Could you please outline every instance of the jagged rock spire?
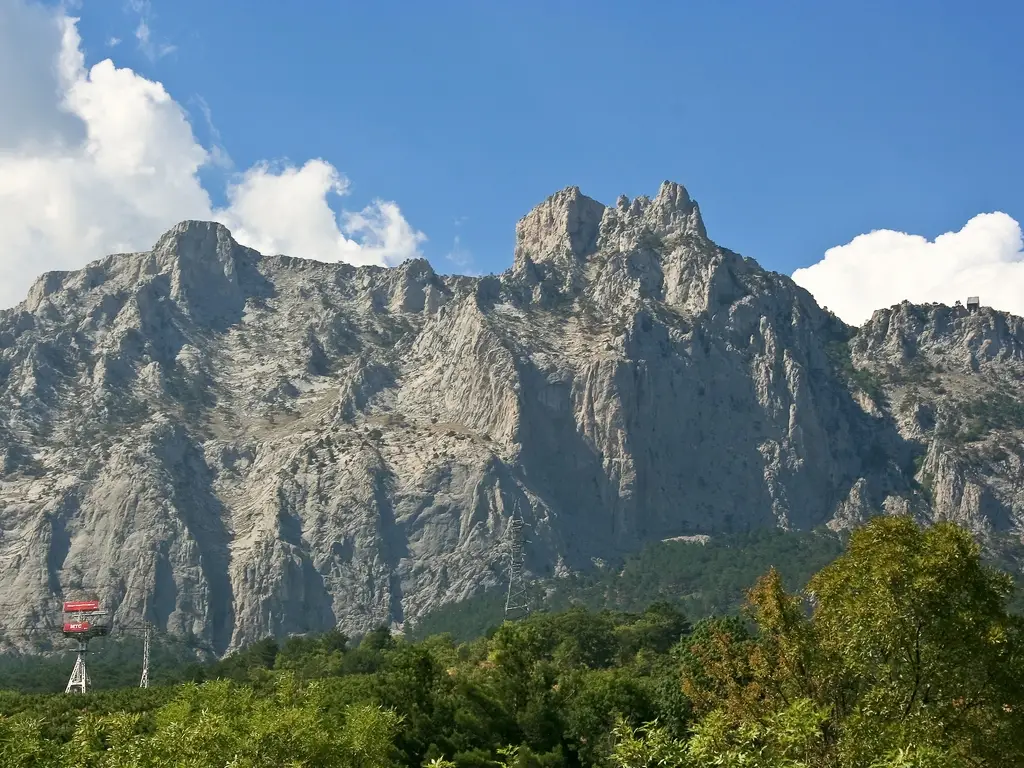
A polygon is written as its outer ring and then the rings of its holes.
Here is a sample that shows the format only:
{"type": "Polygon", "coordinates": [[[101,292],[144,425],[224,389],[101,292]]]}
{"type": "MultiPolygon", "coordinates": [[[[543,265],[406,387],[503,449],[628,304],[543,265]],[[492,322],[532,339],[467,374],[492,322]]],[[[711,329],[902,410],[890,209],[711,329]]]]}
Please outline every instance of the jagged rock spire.
{"type": "Polygon", "coordinates": [[[528,259],[536,263],[553,259],[580,258],[585,256],[595,248],[601,220],[606,206],[580,193],[579,187],[573,186],[562,190],[549,197],[518,222],[516,232],[515,265],[520,268],[528,259]]]}
{"type": "Polygon", "coordinates": [[[692,199],[683,185],[670,181],[664,181],[654,199],[640,196],[631,201],[624,195],[619,196],[614,207],[609,208],[581,193],[578,187],[568,187],[550,196],[519,221],[516,230],[515,270],[522,270],[528,263],[552,262],[570,264],[597,250],[602,230],[626,227],[635,230],[644,230],[664,234],[676,231],[692,232],[703,238],[707,236],[697,203],[692,199]]]}

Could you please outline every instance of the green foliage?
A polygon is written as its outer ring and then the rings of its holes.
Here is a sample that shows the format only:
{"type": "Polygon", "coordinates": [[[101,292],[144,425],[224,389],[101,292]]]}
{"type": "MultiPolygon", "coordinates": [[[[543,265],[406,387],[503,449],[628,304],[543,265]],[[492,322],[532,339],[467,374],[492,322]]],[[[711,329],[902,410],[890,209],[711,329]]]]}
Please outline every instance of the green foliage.
{"type": "MultiPolygon", "coordinates": [[[[827,532],[789,532],[770,529],[712,538],[707,544],[681,541],[660,542],[608,568],[549,581],[538,586],[534,605],[541,610],[562,611],[576,605],[593,610],[609,609],[640,613],[656,602],[666,602],[693,619],[735,613],[743,603],[745,591],[771,566],[778,568],[787,583],[799,589],[819,569],[835,559],[843,550],[842,538],[827,532]]],[[[443,607],[423,618],[410,632],[410,638],[422,638],[442,632],[450,633],[457,640],[467,640],[486,635],[501,623],[505,596],[501,590],[493,590],[454,605],[443,607]]]]}
{"type": "Polygon", "coordinates": [[[684,741],[673,738],[669,732],[655,721],[648,722],[639,728],[633,728],[624,718],[619,718],[613,732],[614,746],[611,752],[611,763],[618,768],[658,768],[662,766],[684,766],[690,763],[688,746],[684,741]]]}
{"type": "Polygon", "coordinates": [[[750,594],[749,614],[758,631],[749,637],[718,626],[691,640],[686,654],[698,663],[683,666],[684,687],[700,720],[690,746],[699,741],[704,728],[714,735],[712,752],[726,764],[873,766],[898,764],[1014,766],[1024,764],[1024,621],[1007,611],[1010,577],[985,565],[969,533],[946,523],[923,531],[908,518],[877,518],[853,534],[848,551],[812,579],[806,591],[814,610],[808,616],[802,598],[784,592],[777,574],[770,572],[750,594]],[[788,743],[776,740],[787,731],[793,736],[788,743]]]}
{"type": "Polygon", "coordinates": [[[1008,609],[1010,613],[1024,617],[1024,543],[1019,536],[994,536],[991,542],[991,549],[986,558],[987,562],[993,567],[1009,574],[1014,582],[1015,588],[1008,602],[1008,609]]]}
{"type": "Polygon", "coordinates": [[[818,765],[823,743],[822,725],[826,722],[828,713],[807,699],[798,699],[762,721],[744,722],[737,727],[720,711],[714,712],[697,724],[688,740],[675,738],[654,720],[637,730],[621,719],[614,730],[615,742],[611,756],[612,765],[622,768],[658,768],[662,766],[694,767],[715,766],[741,766],[753,768],[807,768],[818,765]]]}
{"type": "MultiPolygon", "coordinates": [[[[490,634],[459,645],[449,634],[411,642],[378,627],[354,647],[342,633],[260,642],[202,670],[203,680],[151,688],[98,691],[85,696],[0,693],[0,766],[351,766],[355,768],[525,768],[754,766],[761,768],[866,768],[931,766],[1007,768],[1024,764],[1024,621],[1008,613],[1010,577],[986,565],[968,533],[947,524],[921,531],[909,518],[878,518],[853,534],[844,552],[835,538],[746,538],[747,552],[763,548],[780,567],[767,569],[748,592],[741,615],[705,617],[691,626],[678,598],[653,601],[638,613],[619,610],[648,591],[687,587],[691,566],[671,565],[683,553],[735,571],[728,584],[748,573],[728,557],[728,547],[671,544],[633,560],[617,584],[598,574],[590,585],[614,609],[590,610],[581,604],[496,626],[490,634]],[[830,561],[811,578],[784,579],[788,557],[814,555],[830,561]],[[806,583],[806,593],[787,592],[783,583],[806,583]],[[649,567],[667,571],[660,580],[649,567]]],[[[1000,562],[1013,566],[1024,554],[1008,544],[1000,552],[1000,562]]]]}
{"type": "Polygon", "coordinates": [[[658,605],[643,614],[591,613],[579,608],[562,614],[543,614],[500,627],[490,639],[459,647],[444,635],[415,644],[394,638],[383,628],[368,634],[355,649],[341,634],[260,642],[203,670],[209,681],[146,690],[128,689],[77,696],[0,694],[0,733],[26,761],[39,753],[56,762],[77,755],[87,765],[289,765],[422,765],[435,761],[492,767],[495,763],[536,768],[586,764],[606,758],[615,716],[660,717],[683,728],[687,711],[669,652],[687,629],[686,619],[670,606],[658,605]]]}
{"type": "Polygon", "coordinates": [[[0,718],[0,765],[131,766],[276,766],[351,766],[355,768],[385,768],[396,764],[393,742],[401,721],[393,711],[368,705],[349,705],[339,717],[324,707],[324,693],[318,685],[299,687],[290,675],[278,675],[270,692],[259,697],[252,689],[226,680],[180,686],[172,700],[145,715],[125,712],[99,713],[92,711],[83,712],[67,740],[47,739],[41,719],[23,716],[0,718]]]}
{"type": "Polygon", "coordinates": [[[927,386],[935,387],[939,385],[938,379],[934,375],[937,371],[936,367],[920,356],[912,359],[900,368],[890,367],[886,377],[890,383],[898,385],[927,386]]]}
{"type": "MultiPolygon", "coordinates": [[[[41,654],[0,654],[0,690],[14,690],[24,693],[42,693],[64,689],[74,661],[73,649],[69,646],[60,651],[41,654]]],[[[141,674],[142,642],[140,637],[126,636],[120,638],[108,637],[95,640],[90,644],[89,665],[93,688],[103,690],[130,687],[138,684],[141,674]]],[[[204,649],[193,643],[155,637],[151,651],[150,680],[157,684],[168,684],[200,679],[203,673],[201,661],[205,655],[204,649]]]]}
{"type": "Polygon", "coordinates": [[[959,408],[964,420],[964,424],[959,436],[962,441],[969,442],[978,440],[994,430],[1024,429],[1024,404],[1006,392],[992,392],[983,397],[960,404],[959,408]]]}
{"type": "Polygon", "coordinates": [[[549,600],[552,610],[559,610],[571,604],[580,604],[594,610],[607,607],[625,611],[640,611],[657,601],[669,601],[694,618],[735,613],[743,603],[746,590],[770,567],[777,567],[788,582],[800,587],[818,570],[840,554],[843,547],[840,537],[824,532],[789,532],[772,529],[754,531],[713,538],[706,544],[672,541],[655,544],[637,555],[628,557],[620,567],[564,579],[565,588],[554,593],[549,600]]]}
{"type": "Polygon", "coordinates": [[[809,587],[820,601],[813,618],[822,654],[841,663],[835,670],[833,706],[845,718],[844,735],[851,744],[896,750],[913,737],[938,745],[965,759],[985,756],[985,764],[1021,764],[1024,754],[1024,622],[1006,611],[1013,585],[1009,576],[984,565],[977,545],[966,531],[944,523],[923,531],[906,518],[879,520],[853,535],[849,552],[815,577],[809,587]],[[1017,762],[1006,763],[1006,755],[1016,755],[1017,762]]]}
{"type": "MultiPolygon", "coordinates": [[[[502,588],[489,590],[463,601],[443,606],[420,619],[414,624],[408,624],[408,634],[411,639],[420,639],[443,633],[451,633],[456,640],[468,640],[486,635],[502,622],[506,595],[502,588]]],[[[540,602],[535,598],[534,603],[540,602]]]]}
{"type": "Polygon", "coordinates": [[[663,251],[665,246],[663,238],[658,233],[651,231],[647,231],[642,234],[639,240],[639,247],[649,249],[658,252],[663,251]]]}
{"type": "Polygon", "coordinates": [[[846,380],[851,388],[858,389],[866,393],[880,407],[886,400],[886,396],[881,379],[875,372],[867,368],[857,368],[853,363],[848,338],[840,338],[827,343],[825,347],[825,352],[835,372],[841,377],[846,380]]]}
{"type": "MultiPolygon", "coordinates": [[[[941,439],[963,444],[980,441],[994,431],[1024,430],[1024,406],[1009,393],[998,391],[993,391],[972,400],[956,402],[955,406],[945,409],[935,429],[935,435],[941,439]]],[[[979,456],[988,460],[997,461],[1005,460],[1009,455],[1003,447],[993,446],[979,456]]]]}

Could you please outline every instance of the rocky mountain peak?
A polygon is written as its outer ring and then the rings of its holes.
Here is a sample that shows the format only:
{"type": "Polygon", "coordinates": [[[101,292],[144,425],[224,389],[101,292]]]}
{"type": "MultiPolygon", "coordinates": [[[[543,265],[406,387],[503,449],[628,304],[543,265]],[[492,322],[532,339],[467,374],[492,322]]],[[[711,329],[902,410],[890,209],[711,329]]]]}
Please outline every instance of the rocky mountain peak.
{"type": "Polygon", "coordinates": [[[187,258],[214,253],[229,251],[236,244],[228,228],[219,222],[199,220],[185,220],[176,224],[159,237],[153,249],[154,253],[170,253],[182,258],[187,258]]]}
{"type": "Polygon", "coordinates": [[[697,204],[682,186],[666,181],[654,197],[621,198],[608,208],[570,187],[551,196],[518,222],[514,267],[499,277],[440,276],[421,258],[389,269],[262,255],[238,244],[219,223],[183,221],[146,252],[109,256],[78,271],[46,275],[24,304],[0,316],[0,563],[0,625],[42,627],[59,612],[60,598],[89,586],[120,621],[150,620],[166,632],[196,635],[220,652],[260,637],[338,628],[357,633],[383,622],[401,625],[441,605],[503,582],[506,557],[500,545],[512,509],[518,507],[531,528],[526,567],[539,577],[576,570],[666,537],[708,535],[772,525],[800,528],[853,525],[882,510],[969,521],[976,530],[1024,531],[1024,320],[986,309],[902,305],[880,312],[857,334],[820,309],[806,290],[707,239],[697,204]]]}
{"type": "Polygon", "coordinates": [[[691,199],[686,189],[680,184],[666,180],[661,186],[658,194],[651,203],[648,219],[652,225],[664,229],[674,228],[697,234],[701,237],[706,237],[706,231],[697,203],[691,199]]]}
{"type": "Polygon", "coordinates": [[[529,263],[553,262],[560,265],[566,265],[583,258],[594,250],[596,243],[605,206],[581,193],[578,187],[573,186],[562,190],[549,197],[520,220],[516,227],[516,244],[514,258],[514,269],[521,270],[529,263]]]}
{"type": "Polygon", "coordinates": [[[631,201],[624,195],[619,197],[615,206],[606,210],[601,226],[601,236],[604,241],[614,241],[618,248],[628,248],[630,241],[638,242],[646,237],[691,234],[703,239],[707,238],[706,230],[697,204],[682,185],[675,182],[664,181],[653,200],[646,196],[639,196],[631,201]]]}
{"type": "Polygon", "coordinates": [[[241,284],[240,271],[252,266],[258,254],[239,245],[225,226],[217,222],[188,220],[180,222],[160,237],[151,252],[153,271],[170,275],[170,295],[183,310],[201,322],[209,322],[221,325],[237,316],[245,302],[245,289],[241,284]]]}
{"type": "Polygon", "coordinates": [[[404,261],[397,267],[407,275],[411,277],[417,277],[427,279],[434,277],[436,274],[431,264],[427,259],[420,257],[416,257],[404,261]]]}
{"type": "Polygon", "coordinates": [[[973,311],[962,305],[950,306],[940,303],[916,304],[905,301],[889,308],[877,310],[859,331],[854,351],[861,358],[898,367],[919,356],[944,358],[953,367],[967,371],[975,371],[989,363],[1024,362],[1024,319],[989,307],[982,307],[973,311]]]}
{"type": "MultiPolygon", "coordinates": [[[[517,227],[517,242],[512,277],[532,291],[534,299],[542,304],[579,294],[583,290],[590,290],[594,297],[617,304],[624,298],[637,292],[663,296],[666,286],[661,278],[665,271],[684,278],[698,277],[701,284],[715,281],[721,264],[729,260],[708,240],[698,206],[681,184],[665,181],[654,198],[639,196],[632,200],[622,194],[610,208],[580,193],[579,188],[571,187],[552,195],[521,220],[517,227]]],[[[696,292],[707,293],[702,287],[696,292]]]]}

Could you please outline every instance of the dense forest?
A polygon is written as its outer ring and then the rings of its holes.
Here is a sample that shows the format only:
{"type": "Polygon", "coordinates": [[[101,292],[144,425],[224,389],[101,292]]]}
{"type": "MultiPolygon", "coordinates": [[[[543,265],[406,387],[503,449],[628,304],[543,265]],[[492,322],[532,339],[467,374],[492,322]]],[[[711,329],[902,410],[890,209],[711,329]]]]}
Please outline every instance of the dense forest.
{"type": "MultiPolygon", "coordinates": [[[[801,591],[812,576],[842,553],[845,539],[829,531],[797,532],[765,529],[717,537],[705,543],[667,540],[593,571],[535,583],[532,588],[534,609],[555,613],[574,607],[640,613],[656,602],[667,602],[693,622],[706,617],[739,614],[747,590],[773,566],[790,589],[801,591]]],[[[450,634],[455,641],[464,642],[487,635],[502,623],[505,591],[498,588],[438,609],[415,624],[406,624],[404,635],[407,640],[422,640],[437,634],[450,634]]],[[[31,693],[62,691],[74,661],[70,645],[58,651],[44,654],[0,654],[0,689],[31,693]]],[[[128,632],[118,627],[112,636],[92,642],[89,663],[94,689],[128,688],[139,683],[142,653],[141,628],[128,632]]],[[[203,680],[211,673],[212,653],[196,640],[157,634],[153,639],[150,679],[159,685],[203,680]]],[[[1005,540],[989,550],[987,562],[1011,573],[1020,574],[1023,548],[1005,540]]],[[[1024,590],[1016,589],[1008,604],[1011,611],[1024,615],[1024,590]]]]}
{"type": "MultiPolygon", "coordinates": [[[[630,612],[642,611],[655,602],[667,602],[683,612],[691,621],[706,617],[737,614],[747,591],[771,566],[777,569],[790,589],[802,589],[813,574],[842,554],[843,540],[831,531],[793,532],[770,528],[716,537],[704,542],[670,540],[654,544],[616,563],[607,563],[595,570],[533,584],[532,604],[547,611],[559,611],[578,606],[597,611],[605,609],[630,612]]],[[[411,638],[422,639],[435,634],[449,633],[457,640],[469,640],[483,635],[502,621],[506,593],[501,588],[438,609],[407,629],[411,638]]]]}
{"type": "Polygon", "coordinates": [[[949,523],[922,529],[906,518],[878,518],[852,534],[843,551],[798,588],[787,591],[781,571],[769,568],[750,589],[739,615],[694,619],[683,614],[678,600],[661,600],[639,611],[571,609],[541,612],[462,643],[445,634],[414,641],[379,628],[354,643],[340,633],[259,643],[221,661],[188,669],[192,681],[147,689],[125,688],[81,695],[0,693],[0,766],[356,766],[360,768],[481,766],[639,768],[649,766],[713,766],[887,768],[1024,765],[1024,620],[1007,609],[1014,585],[1008,575],[986,564],[970,535],[949,523]]]}
{"type": "MultiPolygon", "coordinates": [[[[558,612],[578,605],[597,612],[604,609],[626,612],[641,612],[655,602],[666,601],[684,613],[691,622],[709,616],[736,615],[747,591],[770,567],[776,567],[789,588],[802,589],[810,577],[844,551],[840,538],[829,532],[790,532],[768,529],[719,537],[705,544],[679,541],[657,543],[616,563],[609,563],[588,573],[534,583],[532,590],[535,610],[558,612]]],[[[405,628],[406,639],[421,640],[434,635],[448,633],[459,643],[485,636],[502,622],[506,591],[498,589],[441,608],[405,628]]],[[[93,686],[100,689],[130,687],[140,679],[142,651],[141,628],[129,632],[116,626],[113,635],[92,642],[89,662],[93,686]]],[[[0,688],[30,693],[62,691],[74,660],[70,645],[58,651],[45,654],[0,654],[0,688]]],[[[150,679],[161,684],[203,680],[206,672],[196,660],[212,656],[196,640],[159,634],[154,637],[150,679]]]]}
{"type": "MultiPolygon", "coordinates": [[[[705,543],[671,540],[657,543],[618,562],[564,578],[546,580],[532,585],[532,604],[547,611],[561,611],[578,605],[593,610],[642,611],[655,602],[668,602],[693,621],[706,617],[738,614],[751,585],[771,568],[775,568],[789,588],[800,592],[814,575],[844,552],[846,537],[825,529],[806,532],[763,529],[714,537],[705,543]]],[[[498,588],[436,610],[405,630],[410,639],[424,639],[436,634],[449,633],[459,642],[482,636],[502,621],[506,591],[498,588]]],[[[1013,575],[1017,586],[1009,601],[1010,611],[1024,615],[1024,545],[1011,538],[990,537],[985,555],[986,562],[1013,575]]]]}

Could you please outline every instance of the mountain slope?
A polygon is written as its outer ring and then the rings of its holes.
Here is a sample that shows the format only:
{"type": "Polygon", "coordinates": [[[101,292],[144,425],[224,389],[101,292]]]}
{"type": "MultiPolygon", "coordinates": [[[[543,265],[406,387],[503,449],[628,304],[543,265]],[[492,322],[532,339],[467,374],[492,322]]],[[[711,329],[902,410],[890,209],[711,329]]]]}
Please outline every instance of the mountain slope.
{"type": "MultiPolygon", "coordinates": [[[[220,224],[184,221],[162,237],[151,252],[110,256],[76,272],[42,276],[21,305],[0,315],[0,627],[53,627],[62,596],[96,593],[122,622],[146,617],[175,634],[193,634],[223,651],[259,637],[339,627],[351,633],[383,622],[400,623],[499,583],[503,572],[502,534],[516,502],[531,528],[527,567],[539,576],[561,575],[667,537],[781,527],[849,526],[875,511],[968,517],[979,532],[1020,529],[1020,498],[994,488],[1019,481],[1019,464],[977,478],[1004,506],[967,505],[947,487],[942,463],[960,461],[950,444],[932,448],[901,412],[884,404],[899,388],[890,377],[877,385],[878,408],[863,388],[886,374],[868,370],[898,345],[874,318],[858,336],[789,280],[709,241],[697,206],[681,186],[666,182],[656,196],[604,206],[569,188],[554,195],[518,222],[514,266],[500,277],[440,277],[422,259],[385,270],[261,255],[238,245],[220,224]]],[[[1009,329],[986,348],[994,355],[981,373],[1015,371],[1016,358],[993,347],[1017,344],[1018,320],[990,313],[1009,329]]]]}
{"type": "Polygon", "coordinates": [[[906,303],[875,313],[850,344],[851,356],[862,373],[880,383],[883,394],[881,405],[895,417],[901,436],[923,447],[916,464],[917,476],[926,493],[938,519],[951,519],[984,535],[996,531],[1022,532],[1024,525],[1024,319],[986,308],[970,311],[962,306],[927,305],[916,306],[906,303]]]}

